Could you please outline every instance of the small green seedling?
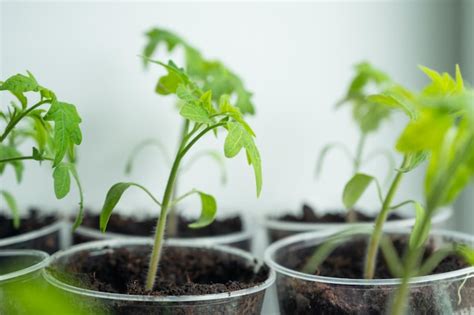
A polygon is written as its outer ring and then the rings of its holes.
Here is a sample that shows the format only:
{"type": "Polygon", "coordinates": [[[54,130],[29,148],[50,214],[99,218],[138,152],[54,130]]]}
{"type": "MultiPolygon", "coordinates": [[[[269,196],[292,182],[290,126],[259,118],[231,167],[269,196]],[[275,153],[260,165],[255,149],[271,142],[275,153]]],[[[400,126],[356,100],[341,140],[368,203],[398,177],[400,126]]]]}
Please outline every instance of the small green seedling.
{"type": "MultiPolygon", "coordinates": [[[[465,88],[459,67],[456,68],[456,80],[446,73],[441,74],[425,67],[420,67],[432,81],[421,93],[413,93],[399,86],[395,87],[394,93],[373,95],[369,97],[372,101],[389,106],[402,108],[411,119],[397,141],[396,149],[405,155],[403,161],[386,195],[382,196],[381,189],[377,184],[382,207],[377,217],[373,230],[369,233],[353,229],[340,232],[319,248],[304,267],[303,271],[312,273],[337,246],[349,235],[364,233],[370,236],[365,262],[364,277],[369,280],[374,277],[377,253],[380,247],[393,277],[401,278],[402,282],[392,302],[391,314],[403,315],[407,306],[407,300],[410,277],[428,275],[447,255],[456,254],[464,258],[467,263],[474,265],[474,250],[464,245],[456,244],[439,249],[423,262],[424,246],[429,236],[431,227],[431,219],[441,206],[451,204],[467,184],[474,179],[474,90],[465,88]],[[415,223],[403,256],[399,257],[389,238],[383,236],[383,227],[390,211],[410,203],[414,205],[416,214],[415,223]],[[425,206],[415,200],[408,200],[395,205],[391,205],[404,174],[419,166],[425,159],[429,163],[425,179],[425,206]]],[[[369,175],[358,173],[346,185],[343,196],[344,203],[354,205],[372,181],[378,183],[375,178],[369,175]]]]}
{"type": "MultiPolygon", "coordinates": [[[[24,167],[23,160],[34,160],[40,162],[47,161],[52,163],[55,196],[59,199],[63,198],[70,192],[71,174],[79,189],[79,200],[80,212],[75,221],[74,227],[80,225],[82,219],[83,205],[83,193],[77,172],[74,165],[75,147],[82,142],[82,134],[80,128],[81,119],[74,105],[60,101],[52,91],[40,85],[31,73],[27,71],[27,75],[17,74],[0,83],[0,91],[9,92],[17,99],[4,109],[0,111],[0,121],[4,121],[4,126],[0,135],[0,175],[4,172],[8,165],[13,166],[19,184],[22,180],[24,167]],[[28,141],[33,141],[34,145],[30,155],[21,154],[21,148],[28,141]],[[30,96],[37,96],[37,102],[32,105],[30,103],[30,96]],[[49,106],[48,111],[44,108],[49,106]]],[[[17,229],[20,223],[17,204],[12,194],[2,189],[1,193],[12,212],[13,222],[17,229]]]]}
{"type": "MultiPolygon", "coordinates": [[[[252,115],[256,112],[251,99],[252,93],[247,90],[239,77],[221,62],[217,60],[211,60],[205,59],[199,51],[188,42],[176,34],[160,28],[154,28],[146,33],[147,43],[143,51],[144,59],[144,65],[147,66],[150,62],[150,58],[154,56],[160,47],[166,48],[167,52],[171,53],[180,47],[184,52],[184,67],[185,71],[189,77],[201,86],[203,90],[213,90],[212,101],[218,103],[220,95],[227,94],[231,99],[235,99],[235,105],[243,116],[248,115],[252,115]]],[[[159,150],[162,154],[167,163],[171,166],[172,163],[169,151],[158,139],[145,139],[134,148],[128,157],[125,168],[125,172],[128,176],[132,171],[134,167],[134,162],[138,154],[148,147],[153,147],[159,150]]],[[[219,151],[207,149],[197,152],[181,169],[181,174],[190,169],[195,162],[204,157],[210,158],[214,161],[221,171],[221,183],[226,184],[227,178],[224,159],[219,151]]],[[[155,91],[160,95],[167,95],[174,93],[168,89],[169,84],[173,81],[173,73],[168,76],[164,76],[159,79],[155,91]]],[[[169,230],[173,235],[175,232],[176,226],[175,211],[172,209],[169,215],[169,230]]],[[[181,135],[177,140],[178,147],[189,127],[189,119],[183,118],[181,135]]],[[[178,98],[178,102],[177,107],[182,106],[182,100],[178,98]]],[[[176,197],[176,189],[172,194],[176,197]]]]}
{"type": "MultiPolygon", "coordinates": [[[[337,108],[349,103],[352,107],[352,115],[354,120],[359,128],[359,139],[354,155],[351,151],[345,144],[338,142],[327,144],[321,151],[317,161],[315,175],[319,176],[322,170],[324,159],[331,150],[336,149],[340,149],[352,163],[353,174],[359,173],[362,165],[371,161],[379,156],[383,156],[388,159],[390,172],[396,166],[391,152],[386,150],[377,150],[365,156],[364,152],[366,144],[367,137],[378,130],[381,124],[391,116],[392,108],[388,106],[383,105],[367,97],[375,91],[378,93],[389,93],[394,88],[395,84],[387,74],[366,62],[361,62],[355,66],[356,73],[350,84],[347,94],[336,106],[337,108]]],[[[347,204],[345,203],[347,210],[347,222],[356,222],[355,211],[351,208],[347,208],[347,204]]]]}
{"type": "Polygon", "coordinates": [[[409,245],[402,260],[402,281],[393,301],[391,313],[395,315],[405,314],[410,277],[429,274],[446,256],[454,253],[464,257],[465,261],[474,265],[474,250],[464,245],[454,245],[439,249],[429,259],[422,263],[423,247],[428,238],[431,227],[431,218],[441,206],[452,204],[459,194],[474,178],[474,89],[465,88],[460,69],[456,67],[455,79],[447,73],[440,73],[422,66],[422,69],[431,80],[430,84],[426,86],[417,98],[416,106],[419,112],[419,118],[409,123],[401,134],[397,143],[397,149],[404,154],[413,154],[419,152],[424,152],[430,157],[425,178],[425,208],[418,204],[417,209],[416,223],[410,236],[409,245]]]}
{"type": "Polygon", "coordinates": [[[226,94],[227,90],[222,90],[212,86],[207,86],[204,82],[193,79],[184,69],[177,67],[173,61],[169,61],[168,64],[148,59],[146,61],[160,65],[166,69],[168,73],[159,79],[159,88],[169,94],[176,95],[179,100],[179,113],[186,121],[184,131],[174,158],[164,193],[160,202],[148,189],[137,183],[123,182],[113,185],[107,193],[100,217],[100,229],[104,232],[111,214],[124,192],[132,186],[142,189],[161,209],[157,224],[145,287],[148,290],[153,290],[162,249],[169,210],[179,202],[188,196],[194,194],[198,194],[201,200],[201,214],[198,220],[190,225],[191,228],[203,227],[213,222],[217,209],[217,205],[213,196],[197,190],[193,190],[177,198],[172,198],[177,176],[184,158],[186,157],[192,147],[204,136],[210,132],[221,130],[227,133],[224,145],[224,155],[229,158],[235,157],[244,147],[248,163],[253,166],[256,183],[257,197],[260,193],[262,186],[262,175],[260,155],[254,141],[255,134],[248,124],[244,120],[241,110],[236,106],[232,105],[231,96],[226,94]]]}

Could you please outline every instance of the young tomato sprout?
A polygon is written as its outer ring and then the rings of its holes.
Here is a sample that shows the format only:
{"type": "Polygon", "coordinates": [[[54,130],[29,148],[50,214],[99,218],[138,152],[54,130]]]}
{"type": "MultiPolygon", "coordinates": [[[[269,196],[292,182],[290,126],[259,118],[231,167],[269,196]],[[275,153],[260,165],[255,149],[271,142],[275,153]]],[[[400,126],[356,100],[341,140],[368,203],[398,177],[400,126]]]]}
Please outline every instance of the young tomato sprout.
{"type": "Polygon", "coordinates": [[[402,262],[402,281],[393,300],[391,313],[395,315],[405,314],[410,277],[429,274],[447,255],[455,253],[463,257],[469,263],[474,265],[474,250],[464,245],[456,244],[438,250],[426,261],[422,262],[424,244],[428,238],[431,226],[431,218],[441,206],[451,204],[465,187],[474,177],[474,90],[465,88],[459,67],[456,67],[456,75],[454,79],[447,73],[439,73],[427,68],[421,68],[431,78],[431,83],[422,91],[417,99],[417,106],[420,113],[420,118],[408,124],[399,138],[397,145],[398,150],[406,154],[412,154],[416,152],[425,152],[430,155],[425,181],[425,208],[419,206],[415,224],[409,240],[409,244],[402,262]]]}
{"type": "MultiPolygon", "coordinates": [[[[346,95],[336,106],[338,108],[346,103],[352,105],[352,116],[359,128],[359,141],[353,155],[350,149],[342,143],[337,142],[327,144],[321,151],[317,161],[315,175],[319,176],[322,170],[325,157],[332,149],[341,149],[352,163],[352,173],[357,174],[360,170],[362,165],[370,161],[378,156],[382,156],[386,157],[390,165],[390,170],[394,168],[394,161],[391,152],[383,150],[377,150],[365,156],[365,148],[368,135],[378,130],[382,122],[390,117],[391,112],[391,108],[386,106],[382,106],[377,102],[372,101],[367,96],[375,91],[382,93],[386,92],[395,85],[388,75],[366,62],[361,62],[355,66],[356,74],[352,80],[346,95]]],[[[356,222],[355,211],[351,208],[347,208],[347,222],[356,222]]]]}
{"type": "Polygon", "coordinates": [[[337,233],[317,250],[303,268],[303,272],[312,273],[340,243],[355,234],[371,234],[365,261],[364,277],[371,280],[374,276],[377,252],[381,248],[388,266],[394,277],[401,278],[401,283],[392,301],[391,314],[402,315],[406,312],[410,277],[428,275],[446,256],[454,254],[463,257],[467,263],[474,265],[474,250],[463,244],[454,244],[438,249],[422,262],[425,251],[424,246],[429,236],[432,218],[441,206],[451,204],[470,181],[474,180],[474,90],[465,88],[459,67],[456,67],[455,79],[446,73],[441,74],[425,67],[421,67],[422,71],[433,81],[423,89],[421,93],[413,93],[397,85],[390,92],[370,96],[371,101],[402,109],[411,118],[397,141],[396,149],[405,155],[403,161],[386,195],[382,197],[381,190],[375,178],[365,174],[358,173],[348,182],[344,190],[343,199],[346,206],[351,206],[359,199],[371,182],[375,182],[382,202],[382,208],[370,233],[365,228],[345,230],[337,233]],[[394,209],[410,203],[414,204],[416,212],[415,223],[403,256],[399,257],[389,238],[383,235],[383,227],[389,212],[394,209]],[[412,170],[427,159],[428,165],[425,180],[425,208],[421,203],[411,200],[405,201],[397,205],[391,205],[404,173],[412,170]]]}
{"type": "MultiPolygon", "coordinates": [[[[14,168],[17,182],[21,183],[24,167],[23,162],[27,160],[34,160],[40,162],[47,161],[52,163],[55,196],[59,199],[63,198],[70,192],[71,174],[77,185],[80,199],[79,203],[80,211],[74,224],[74,228],[81,224],[83,209],[83,193],[77,172],[74,164],[75,148],[82,140],[82,134],[80,128],[81,119],[74,105],[60,101],[52,91],[40,85],[31,73],[27,71],[27,75],[17,74],[0,83],[0,91],[9,92],[17,99],[4,109],[0,109],[0,120],[5,123],[0,125],[0,174],[2,174],[8,164],[14,168]],[[33,141],[34,145],[31,154],[22,154],[20,148],[26,141],[33,141]],[[29,95],[37,95],[37,102],[31,105],[29,95]]],[[[17,204],[12,194],[6,191],[0,191],[12,213],[14,226],[18,228],[20,221],[17,204]]]]}
{"type": "Polygon", "coordinates": [[[173,193],[179,171],[183,160],[198,141],[208,133],[222,130],[227,133],[224,145],[224,153],[226,157],[231,158],[235,156],[244,148],[246,152],[248,162],[253,166],[256,183],[257,197],[260,193],[262,185],[262,176],[260,154],[254,142],[255,133],[245,121],[239,108],[231,104],[230,96],[218,89],[206,89],[206,85],[199,81],[194,79],[183,69],[179,68],[171,61],[167,64],[156,61],[147,60],[162,66],[167,70],[167,74],[159,79],[159,85],[161,89],[177,96],[180,106],[179,113],[186,121],[185,128],[175,155],[162,198],[158,200],[149,190],[139,184],[127,182],[114,184],[108,191],[100,217],[100,227],[102,231],[106,230],[108,221],[112,212],[125,190],[132,186],[138,187],[148,194],[161,210],[157,224],[145,287],[148,291],[153,289],[159,264],[167,222],[167,216],[171,208],[189,195],[198,194],[201,200],[201,214],[198,220],[190,225],[191,228],[198,228],[211,224],[216,215],[217,207],[214,197],[210,195],[197,190],[193,190],[177,198],[173,198],[173,193]]]}
{"type": "MultiPolygon", "coordinates": [[[[241,79],[231,70],[218,60],[209,60],[203,57],[199,50],[178,35],[167,30],[159,28],[153,28],[146,33],[147,43],[143,51],[144,59],[144,65],[148,66],[150,59],[157,51],[161,46],[166,49],[168,53],[172,53],[177,48],[181,48],[184,52],[184,68],[188,76],[198,84],[206,91],[213,91],[211,98],[213,102],[219,102],[219,98],[224,94],[236,99],[235,105],[239,110],[242,115],[252,115],[256,112],[254,106],[251,100],[252,94],[245,87],[241,79]]],[[[130,174],[132,170],[135,157],[147,147],[154,147],[159,150],[165,158],[166,162],[171,166],[171,158],[165,146],[157,139],[145,139],[136,146],[129,156],[125,169],[125,174],[130,174]]],[[[181,170],[181,174],[188,170],[195,162],[204,157],[211,158],[219,168],[221,172],[221,182],[225,185],[227,177],[224,160],[222,156],[218,151],[207,149],[196,153],[181,170]]],[[[161,77],[158,82],[155,91],[160,95],[167,95],[174,93],[168,89],[169,77],[161,77]]],[[[177,146],[178,148],[189,129],[189,120],[183,117],[181,132],[180,136],[177,140],[177,146]]],[[[172,209],[169,220],[169,231],[174,235],[176,227],[175,211],[172,209]]],[[[183,101],[178,98],[178,108],[183,101]]],[[[176,195],[176,187],[172,196],[176,195]]]]}

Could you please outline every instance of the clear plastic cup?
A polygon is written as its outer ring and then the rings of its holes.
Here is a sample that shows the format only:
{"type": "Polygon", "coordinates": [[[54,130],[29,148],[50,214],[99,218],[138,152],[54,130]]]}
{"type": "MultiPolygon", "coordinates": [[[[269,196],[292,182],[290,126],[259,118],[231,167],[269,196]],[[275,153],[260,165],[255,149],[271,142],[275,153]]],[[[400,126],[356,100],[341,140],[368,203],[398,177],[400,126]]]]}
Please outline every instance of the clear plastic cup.
{"type": "MultiPolygon", "coordinates": [[[[336,230],[300,234],[276,242],[269,246],[265,253],[265,262],[277,272],[277,289],[281,315],[292,314],[387,314],[389,302],[400,283],[400,279],[376,279],[372,280],[337,278],[312,275],[295,270],[290,266],[296,262],[291,260],[304,250],[310,252],[318,245],[325,242],[336,230]]],[[[413,278],[410,283],[410,298],[408,314],[474,314],[474,266],[449,272],[413,278]]],[[[436,248],[444,244],[461,243],[474,247],[474,237],[460,233],[440,230],[432,232],[431,236],[436,248]]],[[[409,231],[401,231],[389,230],[387,234],[408,236],[409,231]]]]}
{"type": "MultiPolygon", "coordinates": [[[[253,235],[247,226],[243,231],[216,236],[185,238],[169,238],[182,244],[197,245],[224,245],[239,248],[250,252],[252,248],[252,239],[253,235]]],[[[104,233],[92,228],[80,226],[74,232],[72,237],[73,239],[73,244],[79,244],[92,241],[118,239],[143,239],[143,237],[135,236],[124,234],[109,232],[104,233]]]]}
{"type": "MultiPolygon", "coordinates": [[[[329,229],[346,228],[350,225],[356,227],[372,224],[367,222],[353,223],[310,223],[286,221],[266,217],[261,220],[261,222],[266,231],[268,242],[270,244],[286,237],[305,232],[326,230],[329,229]]],[[[443,208],[433,217],[432,222],[433,227],[438,228],[446,228],[447,223],[452,215],[452,208],[448,207],[443,208]]],[[[385,224],[386,228],[390,229],[407,228],[413,226],[415,219],[414,217],[404,218],[405,219],[387,221],[385,224]]]]}
{"type": "MultiPolygon", "coordinates": [[[[101,255],[119,248],[138,249],[144,246],[151,248],[153,242],[148,239],[133,239],[129,240],[115,239],[113,240],[101,241],[86,243],[74,246],[70,249],[59,252],[52,256],[50,266],[46,268],[44,274],[47,281],[67,294],[72,303],[91,312],[99,312],[103,314],[260,314],[266,290],[272,285],[276,277],[273,270],[268,269],[268,277],[263,283],[250,288],[224,293],[214,294],[179,296],[150,296],[121,294],[93,291],[76,286],[57,277],[54,270],[60,270],[78,255],[101,255]]],[[[258,270],[263,264],[250,254],[242,250],[226,246],[212,245],[201,245],[191,246],[172,240],[167,240],[165,246],[185,248],[204,248],[217,251],[244,261],[258,270]]]]}
{"type": "Polygon", "coordinates": [[[35,285],[42,280],[41,271],[48,263],[49,255],[45,252],[34,250],[0,250],[0,314],[21,314],[22,305],[18,305],[16,300],[11,296],[12,292],[20,286],[24,286],[35,283],[35,285]]]}
{"type": "Polygon", "coordinates": [[[67,246],[67,238],[65,234],[67,223],[59,219],[55,222],[36,230],[19,235],[0,239],[0,249],[32,249],[44,251],[51,254],[67,246]]]}

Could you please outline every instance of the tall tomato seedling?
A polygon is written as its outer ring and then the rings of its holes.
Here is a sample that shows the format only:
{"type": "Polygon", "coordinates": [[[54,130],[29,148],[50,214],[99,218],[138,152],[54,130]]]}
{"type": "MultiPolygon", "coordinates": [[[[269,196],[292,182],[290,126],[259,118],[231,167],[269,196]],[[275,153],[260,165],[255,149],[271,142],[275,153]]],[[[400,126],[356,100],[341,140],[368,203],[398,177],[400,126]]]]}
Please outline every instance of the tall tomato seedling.
{"type": "Polygon", "coordinates": [[[441,206],[451,204],[467,184],[474,179],[474,90],[465,88],[461,72],[457,65],[455,79],[445,72],[441,74],[428,68],[422,68],[432,81],[424,88],[419,97],[417,102],[420,113],[419,119],[408,124],[399,138],[397,145],[398,150],[407,154],[415,152],[427,152],[430,157],[425,180],[425,208],[419,207],[416,223],[411,234],[408,248],[402,262],[403,266],[402,281],[393,300],[391,313],[395,315],[405,314],[410,278],[414,276],[425,275],[432,271],[447,255],[455,253],[465,258],[466,262],[474,265],[474,250],[464,245],[456,244],[447,248],[441,248],[426,261],[422,263],[423,249],[431,228],[431,218],[441,206]]]}
{"type": "MultiPolygon", "coordinates": [[[[0,135],[0,175],[4,172],[7,165],[11,165],[15,171],[17,182],[21,183],[24,167],[23,162],[27,160],[34,160],[40,162],[46,161],[52,163],[55,196],[59,199],[63,198],[70,192],[71,175],[76,183],[79,191],[80,202],[79,200],[80,211],[74,224],[74,229],[81,224],[83,211],[83,194],[80,182],[74,163],[75,149],[82,141],[82,134],[80,128],[81,119],[74,105],[60,101],[53,91],[40,85],[31,73],[27,71],[27,75],[17,74],[10,77],[0,84],[0,91],[10,92],[17,100],[11,101],[10,105],[0,111],[0,121],[4,121],[4,126],[0,135]],[[21,153],[20,146],[27,141],[33,141],[34,145],[31,154],[27,155],[21,153]],[[35,95],[38,99],[36,103],[30,104],[30,95],[35,95]]],[[[12,212],[14,225],[17,229],[20,223],[17,204],[12,194],[2,189],[1,193],[12,212]]]]}
{"type": "MultiPolygon", "coordinates": [[[[474,265],[474,250],[465,245],[456,244],[438,249],[425,261],[421,261],[424,251],[424,247],[431,228],[431,218],[441,206],[451,204],[463,189],[474,177],[474,90],[465,88],[459,67],[456,68],[456,80],[446,73],[441,74],[423,66],[422,69],[432,81],[421,93],[413,93],[399,86],[389,94],[385,93],[370,96],[371,101],[389,106],[401,108],[406,112],[410,119],[396,145],[397,150],[404,154],[404,159],[386,195],[382,197],[381,189],[377,183],[382,207],[372,231],[365,261],[364,278],[373,279],[378,249],[381,247],[388,265],[394,277],[401,277],[402,281],[393,300],[391,312],[396,315],[404,314],[407,304],[407,298],[410,278],[414,276],[423,276],[429,274],[447,255],[456,254],[464,258],[467,263],[474,265]],[[416,219],[404,256],[400,259],[388,238],[383,238],[383,226],[390,211],[410,203],[414,204],[416,212],[416,219]],[[412,170],[425,160],[429,160],[425,181],[425,199],[426,207],[414,200],[408,200],[395,205],[391,205],[404,173],[412,170]]],[[[302,271],[312,273],[337,246],[341,241],[354,234],[367,233],[366,229],[359,230],[349,229],[336,234],[315,252],[302,271]]],[[[353,204],[358,200],[372,181],[378,182],[374,177],[358,173],[346,185],[343,196],[344,202],[353,204]]]]}
{"type": "MultiPolygon", "coordinates": [[[[165,48],[169,54],[180,48],[184,51],[184,68],[188,76],[202,87],[205,91],[209,90],[213,91],[211,98],[213,102],[218,102],[221,95],[225,94],[235,99],[235,105],[240,111],[243,116],[255,114],[255,109],[251,99],[252,93],[247,90],[242,81],[234,72],[218,60],[210,60],[205,58],[198,49],[193,46],[187,41],[178,35],[170,31],[160,28],[153,28],[146,32],[147,43],[143,51],[144,59],[144,65],[148,66],[150,58],[157,52],[160,47],[165,48]]],[[[130,174],[133,168],[135,157],[144,149],[148,147],[156,147],[165,157],[167,162],[171,165],[171,159],[165,146],[157,139],[145,139],[134,148],[128,158],[125,168],[125,173],[130,174]]],[[[181,175],[190,168],[192,164],[203,157],[208,157],[215,161],[221,172],[221,182],[225,184],[227,179],[224,160],[222,156],[218,151],[212,150],[203,150],[195,154],[181,169],[181,175]]],[[[163,77],[158,80],[155,90],[158,95],[167,95],[174,93],[167,88],[169,77],[163,77]]],[[[189,128],[189,120],[183,118],[180,137],[176,140],[178,148],[189,128]]],[[[175,234],[176,223],[174,210],[170,214],[170,232],[175,234]]],[[[173,191],[173,195],[176,195],[176,191],[173,191]]],[[[183,101],[178,100],[178,103],[183,101]]]]}
{"type": "MultiPolygon", "coordinates": [[[[390,171],[395,167],[393,158],[391,152],[384,150],[377,150],[369,154],[365,155],[366,140],[369,135],[377,131],[382,123],[390,118],[391,112],[391,108],[383,105],[367,97],[375,91],[378,93],[390,93],[395,84],[387,74],[367,62],[361,62],[355,66],[356,73],[351,82],[345,97],[337,103],[336,108],[349,104],[352,108],[352,116],[359,129],[359,140],[354,153],[344,144],[338,142],[330,143],[323,147],[318,158],[316,166],[316,176],[319,176],[322,170],[325,157],[331,150],[338,149],[342,150],[351,162],[353,175],[359,172],[362,165],[379,156],[383,156],[387,158],[390,167],[390,171]]],[[[356,222],[356,216],[354,210],[346,207],[348,212],[347,217],[347,222],[356,222]]]]}
{"type": "Polygon", "coordinates": [[[260,154],[254,142],[255,133],[245,121],[239,108],[231,104],[230,96],[217,89],[208,89],[200,82],[192,79],[184,69],[178,68],[171,60],[167,65],[158,61],[147,60],[165,67],[168,73],[159,80],[159,86],[169,94],[175,94],[180,102],[180,114],[186,121],[185,128],[169,174],[165,190],[160,201],[146,188],[139,184],[127,182],[118,183],[112,186],[108,192],[103,206],[100,218],[100,227],[102,231],[106,230],[108,221],[112,212],[125,190],[132,186],[142,189],[161,209],[157,224],[145,287],[148,290],[152,290],[154,286],[162,249],[167,219],[170,209],[176,204],[188,196],[194,194],[199,194],[202,206],[200,218],[189,226],[193,228],[198,228],[211,224],[216,215],[217,207],[214,197],[210,195],[194,189],[180,197],[173,199],[173,193],[176,180],[182,161],[196,143],[204,136],[212,131],[223,130],[227,132],[224,147],[224,153],[227,158],[235,157],[244,147],[249,164],[253,165],[256,183],[257,197],[260,193],[262,185],[262,175],[260,154]]]}

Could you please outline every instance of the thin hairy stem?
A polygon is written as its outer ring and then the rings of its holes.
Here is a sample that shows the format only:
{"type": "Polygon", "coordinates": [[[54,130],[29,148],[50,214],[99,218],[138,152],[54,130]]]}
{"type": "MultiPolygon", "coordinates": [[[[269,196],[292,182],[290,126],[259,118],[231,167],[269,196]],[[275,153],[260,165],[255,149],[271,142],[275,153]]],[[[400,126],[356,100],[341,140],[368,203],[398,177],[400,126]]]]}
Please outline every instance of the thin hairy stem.
{"type": "MultiPolygon", "coordinates": [[[[394,179],[386,196],[383,203],[382,208],[376,219],[374,229],[370,239],[365,263],[364,276],[367,279],[373,279],[375,270],[376,260],[380,243],[381,238],[383,233],[383,227],[387,219],[391,206],[392,201],[395,195],[401,181],[404,173],[399,171],[394,179]]],[[[401,169],[405,168],[408,161],[407,157],[405,156],[401,165],[401,169]]]]}
{"type": "Polygon", "coordinates": [[[23,112],[19,115],[10,121],[6,127],[3,133],[0,137],[0,143],[4,141],[7,137],[8,135],[19,122],[32,111],[42,105],[47,103],[51,103],[51,100],[47,99],[49,100],[43,100],[37,103],[23,112]]]}
{"type": "MultiPolygon", "coordinates": [[[[198,140],[208,132],[225,124],[226,123],[221,122],[208,127],[203,130],[188,143],[186,143],[189,138],[188,135],[182,140],[169,175],[168,180],[161,204],[161,209],[160,216],[158,220],[154,239],[154,243],[151,256],[150,258],[148,271],[146,279],[146,290],[152,290],[154,286],[163,244],[167,218],[168,210],[169,209],[174,187],[181,161],[185,155],[198,140]]],[[[193,131],[189,132],[193,134],[193,131]]]]}

